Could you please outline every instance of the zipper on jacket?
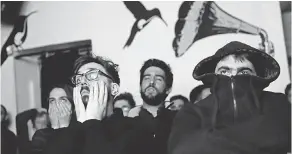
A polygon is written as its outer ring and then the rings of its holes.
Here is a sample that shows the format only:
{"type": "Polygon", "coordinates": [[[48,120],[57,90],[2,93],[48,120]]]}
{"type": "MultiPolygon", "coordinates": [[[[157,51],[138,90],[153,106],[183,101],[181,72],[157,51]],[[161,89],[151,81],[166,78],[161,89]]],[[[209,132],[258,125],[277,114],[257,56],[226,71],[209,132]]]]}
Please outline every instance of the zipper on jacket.
{"type": "Polygon", "coordinates": [[[237,104],[235,95],[234,90],[234,80],[232,76],[231,79],[231,85],[232,93],[233,105],[234,109],[233,107],[234,111],[234,123],[235,121],[236,120],[238,115],[237,104]]]}

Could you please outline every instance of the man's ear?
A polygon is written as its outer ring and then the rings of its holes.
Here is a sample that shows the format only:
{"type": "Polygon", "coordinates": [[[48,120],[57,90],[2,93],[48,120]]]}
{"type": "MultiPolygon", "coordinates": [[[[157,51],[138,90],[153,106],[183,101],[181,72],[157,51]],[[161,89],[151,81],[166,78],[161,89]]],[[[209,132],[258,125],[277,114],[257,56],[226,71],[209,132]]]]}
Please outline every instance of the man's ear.
{"type": "Polygon", "coordinates": [[[166,92],[166,94],[170,94],[170,93],[172,90],[172,88],[168,88],[166,92]]]}
{"type": "Polygon", "coordinates": [[[111,95],[115,96],[116,95],[119,93],[119,85],[116,83],[111,83],[111,95]]]}

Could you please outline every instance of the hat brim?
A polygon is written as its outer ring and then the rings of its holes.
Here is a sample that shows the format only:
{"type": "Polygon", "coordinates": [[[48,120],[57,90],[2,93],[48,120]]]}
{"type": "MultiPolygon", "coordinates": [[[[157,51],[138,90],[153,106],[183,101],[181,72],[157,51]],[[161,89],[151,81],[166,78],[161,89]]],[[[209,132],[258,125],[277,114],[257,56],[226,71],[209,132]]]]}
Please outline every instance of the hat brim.
{"type": "Polygon", "coordinates": [[[269,82],[271,82],[277,79],[280,73],[280,67],[277,61],[272,57],[266,53],[259,50],[243,49],[238,48],[240,49],[238,49],[220,54],[216,54],[212,56],[206,58],[199,62],[194,69],[193,74],[193,78],[197,80],[204,80],[204,78],[211,74],[214,74],[216,66],[219,61],[226,56],[233,54],[248,54],[252,56],[253,56],[257,57],[255,58],[257,62],[251,62],[255,65],[256,65],[262,69],[263,69],[264,74],[260,75],[257,76],[269,82]]]}

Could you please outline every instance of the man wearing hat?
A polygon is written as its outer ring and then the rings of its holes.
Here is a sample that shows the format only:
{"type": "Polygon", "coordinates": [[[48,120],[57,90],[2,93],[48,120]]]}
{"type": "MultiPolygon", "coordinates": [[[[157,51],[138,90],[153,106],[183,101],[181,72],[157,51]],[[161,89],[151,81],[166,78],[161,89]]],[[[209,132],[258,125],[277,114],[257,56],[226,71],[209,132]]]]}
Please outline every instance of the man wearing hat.
{"type": "Polygon", "coordinates": [[[267,87],[270,83],[277,79],[280,73],[280,68],[276,60],[267,54],[241,42],[230,42],[219,50],[212,56],[202,60],[195,68],[193,72],[193,77],[198,80],[211,87],[211,95],[195,104],[186,104],[178,113],[174,121],[168,147],[169,154],[230,154],[284,154],[291,151],[291,106],[284,94],[265,91],[263,89],[267,87]]]}

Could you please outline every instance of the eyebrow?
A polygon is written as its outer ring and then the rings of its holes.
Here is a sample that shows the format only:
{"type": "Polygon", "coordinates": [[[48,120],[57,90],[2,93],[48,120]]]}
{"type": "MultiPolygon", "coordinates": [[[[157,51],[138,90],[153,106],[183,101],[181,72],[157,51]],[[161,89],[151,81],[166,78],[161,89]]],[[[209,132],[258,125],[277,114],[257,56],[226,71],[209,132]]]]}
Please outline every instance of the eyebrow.
{"type": "MultiPolygon", "coordinates": [[[[152,75],[150,74],[147,74],[143,75],[143,77],[150,76],[152,75]]],[[[164,79],[165,77],[161,75],[154,75],[160,77],[164,79]]]]}
{"type": "Polygon", "coordinates": [[[220,66],[222,67],[219,67],[217,71],[224,69],[225,70],[230,70],[230,68],[225,66],[220,66]]]}
{"type": "Polygon", "coordinates": [[[247,67],[241,67],[237,69],[238,71],[249,70],[249,71],[254,72],[253,70],[247,67]]]}
{"type": "MultiPolygon", "coordinates": [[[[88,72],[94,70],[98,70],[100,69],[93,68],[89,68],[88,71],[85,72],[88,72]]],[[[78,75],[80,72],[79,70],[77,73],[78,75]]],[[[80,75],[81,75],[82,74],[80,74],[80,75]]]]}
{"type": "Polygon", "coordinates": [[[160,77],[164,79],[164,76],[160,75],[154,75],[160,77]]]}
{"type": "Polygon", "coordinates": [[[63,98],[68,99],[67,96],[63,96],[59,98],[65,99],[63,98]]]}

